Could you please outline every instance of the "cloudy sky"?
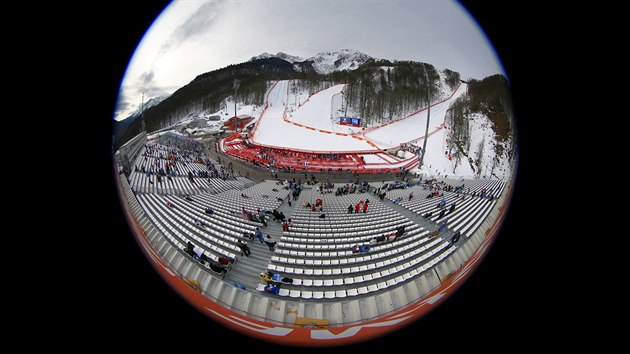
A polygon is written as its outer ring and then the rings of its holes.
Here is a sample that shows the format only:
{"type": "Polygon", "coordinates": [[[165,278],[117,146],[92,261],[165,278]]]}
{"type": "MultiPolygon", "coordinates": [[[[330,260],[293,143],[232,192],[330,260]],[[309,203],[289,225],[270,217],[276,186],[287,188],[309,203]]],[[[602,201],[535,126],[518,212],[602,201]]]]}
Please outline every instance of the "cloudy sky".
{"type": "Polygon", "coordinates": [[[115,119],[124,119],[141,105],[143,91],[146,101],[150,98],[171,93],[193,80],[197,75],[233,64],[244,62],[264,52],[273,53],[281,52],[308,58],[320,52],[330,52],[342,49],[354,49],[376,58],[428,62],[440,69],[447,68],[461,73],[463,79],[481,78],[504,71],[491,45],[469,14],[457,2],[446,0],[384,0],[378,1],[356,0],[285,0],[201,1],[182,0],[171,3],[160,15],[146,33],[131,59],[122,83],[115,119]]]}

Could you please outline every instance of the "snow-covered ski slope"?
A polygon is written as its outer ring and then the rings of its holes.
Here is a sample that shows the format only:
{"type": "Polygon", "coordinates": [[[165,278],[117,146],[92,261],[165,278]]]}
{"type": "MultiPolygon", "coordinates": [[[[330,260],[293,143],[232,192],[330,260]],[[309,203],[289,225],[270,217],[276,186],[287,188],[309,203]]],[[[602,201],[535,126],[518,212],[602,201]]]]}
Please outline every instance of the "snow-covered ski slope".
{"type": "MultiPolygon", "coordinates": [[[[424,135],[428,110],[424,109],[412,115],[373,129],[368,129],[365,135],[346,126],[338,125],[332,118],[335,107],[340,101],[340,96],[345,84],[336,85],[312,95],[293,112],[287,114],[287,103],[291,101],[288,92],[289,81],[284,80],[276,83],[269,91],[267,97],[268,108],[261,115],[251,139],[255,144],[280,148],[318,152],[375,152],[396,147],[403,143],[420,140],[424,135]]],[[[448,99],[431,105],[429,133],[433,133],[443,128],[444,119],[450,103],[466,92],[466,85],[462,83],[448,99]]],[[[428,142],[444,137],[430,134],[428,142]]]]}
{"type": "MultiPolygon", "coordinates": [[[[385,149],[396,147],[403,143],[410,142],[423,139],[426,128],[427,112],[429,111],[425,108],[415,114],[399,120],[397,120],[366,133],[365,137],[381,148],[385,149]]],[[[448,98],[442,101],[431,104],[429,120],[429,138],[428,143],[432,138],[432,133],[442,128],[444,123],[446,114],[451,103],[467,91],[467,84],[461,84],[448,98]]]]}
{"type": "MultiPolygon", "coordinates": [[[[258,145],[312,152],[334,152],[375,151],[379,150],[365,139],[344,135],[323,132],[315,128],[302,125],[284,119],[288,97],[288,81],[284,80],[276,83],[267,95],[268,106],[259,119],[251,138],[252,142],[258,145]]],[[[321,105],[327,104],[330,113],[330,100],[322,100],[321,105]]],[[[330,120],[329,115],[318,119],[330,120]]],[[[319,110],[324,108],[312,106],[319,110]]]]}

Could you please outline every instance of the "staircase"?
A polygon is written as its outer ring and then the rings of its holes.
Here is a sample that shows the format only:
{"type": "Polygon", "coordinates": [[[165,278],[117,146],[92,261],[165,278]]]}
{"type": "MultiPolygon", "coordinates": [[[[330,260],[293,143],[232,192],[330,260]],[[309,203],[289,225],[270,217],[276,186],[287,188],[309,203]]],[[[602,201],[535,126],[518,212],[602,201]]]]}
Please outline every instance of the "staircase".
{"type": "MultiPolygon", "coordinates": [[[[391,208],[408,219],[416,223],[420,226],[427,230],[433,231],[438,229],[438,224],[431,221],[417,214],[386,198],[382,201],[386,204],[391,208]]],[[[445,239],[449,239],[455,234],[447,225],[446,229],[437,236],[443,240],[445,239]]],[[[460,240],[465,239],[465,237],[461,237],[460,240]]],[[[460,244],[463,242],[461,241],[456,244],[460,244]]]]}
{"type": "MultiPolygon", "coordinates": [[[[247,291],[255,291],[260,281],[259,274],[267,270],[267,267],[274,253],[270,251],[266,243],[261,243],[256,237],[254,240],[249,242],[251,253],[249,257],[243,256],[239,257],[239,261],[233,265],[232,269],[226,276],[224,280],[230,284],[237,283],[244,285],[247,291]]],[[[265,238],[268,234],[278,243],[282,236],[282,229],[281,224],[269,217],[267,220],[267,227],[262,227],[261,230],[265,238]]],[[[279,212],[283,212],[287,219],[288,219],[297,202],[292,202],[292,207],[289,207],[287,202],[285,201],[277,208],[279,212]]]]}

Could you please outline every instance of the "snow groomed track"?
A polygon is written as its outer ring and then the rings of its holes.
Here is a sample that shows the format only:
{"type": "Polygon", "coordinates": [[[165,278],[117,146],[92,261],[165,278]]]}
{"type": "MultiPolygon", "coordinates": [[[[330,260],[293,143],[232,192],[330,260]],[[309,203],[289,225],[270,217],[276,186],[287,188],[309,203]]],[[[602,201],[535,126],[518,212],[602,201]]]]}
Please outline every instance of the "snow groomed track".
{"type": "MultiPolygon", "coordinates": [[[[378,152],[385,149],[395,148],[401,144],[422,139],[424,135],[427,116],[426,108],[411,115],[368,131],[364,135],[360,132],[351,134],[346,127],[340,126],[331,121],[332,113],[332,104],[334,96],[340,94],[344,88],[344,84],[335,85],[312,96],[303,104],[288,116],[287,109],[289,81],[278,81],[268,93],[268,108],[260,115],[256,129],[250,138],[252,143],[263,146],[301,151],[309,151],[319,153],[378,152]]],[[[446,99],[431,105],[429,132],[436,132],[443,128],[446,113],[451,103],[465,92],[467,88],[466,84],[462,84],[446,99]]]]}

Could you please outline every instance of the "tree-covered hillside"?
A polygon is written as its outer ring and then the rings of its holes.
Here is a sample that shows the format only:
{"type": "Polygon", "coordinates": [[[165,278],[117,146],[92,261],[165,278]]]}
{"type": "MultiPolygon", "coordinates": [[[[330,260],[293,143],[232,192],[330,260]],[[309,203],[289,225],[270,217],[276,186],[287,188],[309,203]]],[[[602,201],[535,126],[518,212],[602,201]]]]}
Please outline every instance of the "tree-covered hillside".
{"type": "Polygon", "coordinates": [[[512,100],[507,79],[501,75],[494,75],[481,80],[471,80],[468,84],[468,94],[457,99],[451,106],[446,119],[446,124],[451,128],[448,146],[449,152],[456,160],[456,164],[465,159],[478,171],[482,163],[481,158],[483,149],[493,148],[497,157],[506,156],[509,160],[513,155],[514,148],[513,113],[512,100]],[[489,147],[484,146],[489,142],[483,141],[475,146],[471,146],[472,136],[472,119],[481,116],[486,116],[494,133],[493,140],[493,146],[489,147]],[[471,155],[477,156],[474,160],[471,155]]]}
{"type": "MultiPolygon", "coordinates": [[[[310,91],[319,90],[333,84],[347,83],[343,106],[348,114],[362,118],[365,124],[383,123],[419,109],[427,105],[427,86],[431,88],[432,101],[440,97],[440,92],[451,91],[459,84],[459,74],[449,70],[444,70],[442,75],[430,64],[406,61],[396,62],[370,59],[356,70],[335,71],[329,74],[318,74],[310,67],[308,62],[296,65],[276,57],[271,57],[233,65],[200,75],[159,104],[146,110],[144,116],[147,131],[150,132],[171,125],[193,113],[215,112],[221,109],[221,104],[228,98],[234,96],[234,81],[239,80],[240,84],[236,92],[237,103],[262,106],[269,83],[274,80],[293,79],[299,81],[296,87],[310,91]]],[[[115,141],[116,148],[139,132],[141,123],[139,118],[115,141]]]]}

